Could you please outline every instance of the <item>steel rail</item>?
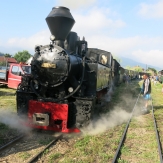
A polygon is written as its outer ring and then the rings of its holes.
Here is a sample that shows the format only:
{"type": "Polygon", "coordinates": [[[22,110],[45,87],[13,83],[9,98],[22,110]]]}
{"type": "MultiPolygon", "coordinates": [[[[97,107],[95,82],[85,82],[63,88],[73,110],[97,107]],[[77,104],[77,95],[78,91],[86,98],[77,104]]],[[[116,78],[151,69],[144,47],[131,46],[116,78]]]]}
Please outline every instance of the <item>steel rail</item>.
{"type": "Polygon", "coordinates": [[[162,150],[160,140],[159,134],[157,128],[156,120],[154,114],[153,104],[153,100],[151,98],[152,111],[152,115],[154,123],[155,132],[158,146],[158,150],[160,159],[160,162],[163,163],[162,152],[162,150]]]}
{"type": "Polygon", "coordinates": [[[18,140],[22,139],[25,135],[24,134],[16,137],[12,140],[4,145],[0,147],[0,151],[1,151],[10,146],[17,142],[18,140]]]}
{"type": "Polygon", "coordinates": [[[46,147],[37,154],[26,163],[31,163],[39,161],[38,160],[46,150],[47,149],[49,148],[60,139],[63,137],[63,134],[60,135],[49,143],[46,147]]]}
{"type": "Polygon", "coordinates": [[[120,151],[120,150],[125,138],[129,125],[129,124],[131,120],[136,106],[140,96],[140,92],[138,96],[138,97],[134,106],[130,117],[126,125],[125,129],[121,138],[121,140],[119,144],[114,157],[112,163],[116,163],[117,162],[117,158],[120,151]]]}

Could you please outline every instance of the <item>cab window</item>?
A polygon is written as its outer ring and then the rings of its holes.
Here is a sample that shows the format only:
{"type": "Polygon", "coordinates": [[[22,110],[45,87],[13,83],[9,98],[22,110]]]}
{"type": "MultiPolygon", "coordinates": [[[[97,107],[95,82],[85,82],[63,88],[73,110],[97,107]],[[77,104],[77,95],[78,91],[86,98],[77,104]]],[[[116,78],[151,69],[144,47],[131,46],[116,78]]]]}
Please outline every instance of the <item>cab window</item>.
{"type": "Polygon", "coordinates": [[[20,75],[21,71],[19,67],[17,66],[13,66],[11,72],[12,74],[16,75],[20,75]]]}

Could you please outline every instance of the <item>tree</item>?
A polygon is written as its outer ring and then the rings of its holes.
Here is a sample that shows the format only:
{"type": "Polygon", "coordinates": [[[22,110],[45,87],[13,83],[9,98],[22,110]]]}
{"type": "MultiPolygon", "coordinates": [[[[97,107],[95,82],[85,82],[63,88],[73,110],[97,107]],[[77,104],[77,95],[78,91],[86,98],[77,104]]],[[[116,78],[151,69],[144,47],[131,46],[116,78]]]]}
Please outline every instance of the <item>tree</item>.
{"type": "Polygon", "coordinates": [[[124,68],[130,70],[131,68],[131,66],[127,66],[124,68]]]}
{"type": "Polygon", "coordinates": [[[4,61],[0,61],[0,66],[6,66],[6,62],[4,61]]]}
{"type": "Polygon", "coordinates": [[[0,56],[3,56],[5,54],[1,52],[0,51],[0,56]]]}
{"type": "Polygon", "coordinates": [[[31,55],[28,51],[24,50],[24,51],[16,53],[14,56],[15,59],[19,62],[26,62],[31,56],[31,55]]]}
{"type": "Polygon", "coordinates": [[[139,66],[136,66],[131,69],[138,72],[142,72],[143,70],[142,71],[143,68],[139,66]]]}
{"type": "Polygon", "coordinates": [[[9,58],[13,56],[7,53],[3,55],[6,57],[10,57],[9,58]]]}
{"type": "Polygon", "coordinates": [[[119,57],[114,55],[115,54],[112,54],[114,59],[118,61],[116,62],[122,63],[122,61],[119,57]]]}
{"type": "Polygon", "coordinates": [[[157,70],[153,68],[149,67],[148,66],[148,71],[151,71],[149,70],[153,71],[154,74],[157,74],[157,70]]]}

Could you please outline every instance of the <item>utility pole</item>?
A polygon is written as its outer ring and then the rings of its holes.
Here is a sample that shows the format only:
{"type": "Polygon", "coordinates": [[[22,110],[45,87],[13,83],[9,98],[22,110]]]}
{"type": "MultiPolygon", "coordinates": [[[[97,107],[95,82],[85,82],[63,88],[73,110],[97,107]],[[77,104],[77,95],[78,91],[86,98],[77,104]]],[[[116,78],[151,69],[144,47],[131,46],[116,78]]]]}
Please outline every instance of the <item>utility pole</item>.
{"type": "Polygon", "coordinates": [[[147,63],[146,65],[146,73],[147,71],[147,63]]]}

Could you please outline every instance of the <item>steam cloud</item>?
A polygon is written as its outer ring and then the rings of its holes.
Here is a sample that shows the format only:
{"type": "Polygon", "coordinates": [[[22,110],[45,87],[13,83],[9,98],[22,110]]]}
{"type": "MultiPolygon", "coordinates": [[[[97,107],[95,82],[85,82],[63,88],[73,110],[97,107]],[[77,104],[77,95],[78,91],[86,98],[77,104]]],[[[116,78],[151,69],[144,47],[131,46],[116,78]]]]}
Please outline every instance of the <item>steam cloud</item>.
{"type": "Polygon", "coordinates": [[[109,113],[105,115],[101,116],[101,118],[97,120],[94,120],[94,122],[92,122],[89,126],[82,130],[84,131],[81,131],[85,134],[95,135],[103,132],[110,128],[112,128],[123,123],[124,122],[128,122],[126,121],[130,118],[131,114],[132,113],[125,112],[127,111],[120,109],[122,108],[117,108],[115,109],[109,113]]]}
{"type": "MultiPolygon", "coordinates": [[[[121,97],[122,102],[119,102],[118,105],[113,108],[113,110],[105,114],[100,115],[100,117],[94,119],[90,124],[90,125],[83,129],[82,130],[83,134],[95,135],[106,131],[107,130],[123,123],[128,121],[131,116],[132,113],[131,112],[134,106],[135,102],[135,97],[134,100],[130,94],[126,94],[121,97]]],[[[112,99],[111,98],[114,88],[114,86],[111,82],[111,87],[110,89],[103,99],[106,101],[107,105],[109,106],[108,102],[112,99]]],[[[139,99],[139,103],[136,106],[136,108],[134,112],[134,115],[139,115],[141,114],[140,107],[143,106],[141,99],[139,99]]]]}
{"type": "Polygon", "coordinates": [[[22,123],[26,122],[24,121],[26,120],[23,120],[16,115],[15,113],[5,110],[1,110],[0,113],[0,123],[4,123],[4,124],[9,126],[10,127],[18,130],[22,132],[29,132],[30,130],[30,128],[26,126],[25,127],[22,123]]]}
{"type": "Polygon", "coordinates": [[[114,86],[113,82],[110,82],[110,87],[106,95],[103,97],[104,101],[108,102],[111,101],[111,97],[113,93],[113,90],[114,86]]]}

